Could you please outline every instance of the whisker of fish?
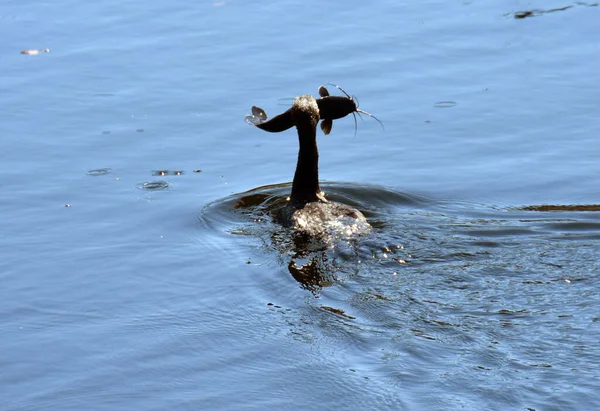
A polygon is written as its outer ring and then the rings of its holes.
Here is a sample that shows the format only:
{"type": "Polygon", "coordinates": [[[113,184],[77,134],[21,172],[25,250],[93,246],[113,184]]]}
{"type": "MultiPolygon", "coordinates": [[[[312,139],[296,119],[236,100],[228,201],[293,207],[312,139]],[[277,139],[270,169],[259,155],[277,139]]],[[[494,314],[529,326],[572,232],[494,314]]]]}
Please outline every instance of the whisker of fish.
{"type": "Polygon", "coordinates": [[[376,117],[373,115],[365,111],[358,109],[357,108],[357,113],[361,113],[366,115],[374,119],[378,122],[379,122],[383,129],[385,130],[384,124],[376,117]]]}
{"type": "MultiPolygon", "coordinates": [[[[355,113],[358,113],[362,120],[364,121],[362,117],[363,116],[360,116],[361,113],[373,118],[374,119],[381,125],[383,130],[385,130],[385,127],[383,123],[375,116],[365,111],[358,108],[360,104],[359,100],[355,95],[351,96],[342,88],[335,84],[331,83],[326,83],[324,84],[333,86],[339,90],[349,99],[355,103],[356,109],[355,113]]],[[[356,128],[357,126],[356,121],[356,117],[353,112],[355,123],[355,136],[356,134],[356,128]]]]}

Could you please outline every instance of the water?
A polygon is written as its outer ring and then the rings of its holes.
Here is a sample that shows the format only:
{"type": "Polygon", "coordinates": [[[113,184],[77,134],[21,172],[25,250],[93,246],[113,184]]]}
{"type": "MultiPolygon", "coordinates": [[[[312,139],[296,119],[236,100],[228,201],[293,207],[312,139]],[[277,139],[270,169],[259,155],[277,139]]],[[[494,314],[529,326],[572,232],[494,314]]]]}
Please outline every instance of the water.
{"type": "Polygon", "coordinates": [[[343,5],[299,2],[101,2],[8,2],[0,10],[1,56],[0,105],[2,109],[0,168],[2,173],[0,293],[0,393],[3,410],[228,409],[512,409],[557,410],[599,408],[599,219],[596,211],[529,211],[527,206],[598,204],[599,162],[597,99],[600,7],[595,4],[524,1],[472,3],[426,1],[412,4],[348,2],[343,5]],[[333,245],[300,241],[271,222],[269,212],[288,194],[297,152],[296,134],[267,134],[243,122],[253,104],[275,116],[295,95],[315,92],[325,82],[338,83],[385,123],[385,131],[371,118],[359,123],[356,138],[352,119],[337,120],[329,137],[319,135],[321,181],[329,197],[359,207],[375,227],[370,235],[333,245]],[[22,56],[21,50],[48,48],[50,53],[22,56]]]}

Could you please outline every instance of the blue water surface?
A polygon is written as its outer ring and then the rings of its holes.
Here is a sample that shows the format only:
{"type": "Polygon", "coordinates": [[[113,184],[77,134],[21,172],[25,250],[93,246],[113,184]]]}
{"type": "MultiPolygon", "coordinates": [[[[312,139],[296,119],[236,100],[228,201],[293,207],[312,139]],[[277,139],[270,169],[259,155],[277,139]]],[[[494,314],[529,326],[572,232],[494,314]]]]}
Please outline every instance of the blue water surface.
{"type": "Polygon", "coordinates": [[[575,410],[600,408],[600,265],[600,225],[598,85],[600,81],[600,7],[595,3],[546,1],[422,2],[208,1],[95,2],[7,0],[0,9],[1,198],[0,249],[0,410],[235,410],[416,409],[439,410],[575,410]],[[319,135],[321,186],[333,199],[360,207],[374,227],[372,235],[332,246],[295,244],[264,210],[288,194],[298,150],[296,133],[268,134],[243,123],[253,104],[272,116],[286,110],[294,95],[314,94],[323,83],[335,83],[360,100],[360,108],[379,117],[386,129],[367,116],[355,126],[351,117],[335,121],[331,135],[319,135]],[[35,55],[20,52],[48,49],[35,55]]]}

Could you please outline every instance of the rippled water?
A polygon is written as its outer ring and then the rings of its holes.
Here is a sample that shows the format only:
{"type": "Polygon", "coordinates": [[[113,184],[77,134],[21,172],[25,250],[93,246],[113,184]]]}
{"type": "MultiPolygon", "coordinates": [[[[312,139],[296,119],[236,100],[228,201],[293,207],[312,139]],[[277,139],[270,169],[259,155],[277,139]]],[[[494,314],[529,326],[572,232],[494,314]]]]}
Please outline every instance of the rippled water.
{"type": "Polygon", "coordinates": [[[279,282],[290,276],[316,297],[305,300],[299,309],[291,303],[288,295],[283,298],[262,285],[270,310],[281,314],[281,324],[293,340],[313,344],[343,363],[344,374],[365,380],[361,384],[381,405],[435,408],[440,409],[499,409],[530,405],[534,410],[542,397],[549,408],[561,409],[596,401],[597,382],[598,293],[597,241],[600,237],[600,227],[595,216],[581,212],[548,213],[464,203],[453,203],[410,193],[393,192],[380,187],[331,185],[324,187],[336,200],[357,206],[366,214],[375,228],[371,236],[354,241],[322,244],[288,233],[271,222],[270,209],[289,187],[268,187],[212,204],[201,213],[201,228],[226,236],[247,236],[246,246],[259,248],[247,263],[277,272],[279,282]]]}
{"type": "Polygon", "coordinates": [[[600,8],[594,3],[520,2],[452,3],[432,1],[328,4],[299,2],[145,2],[82,4],[71,1],[22,3],[12,1],[0,10],[3,121],[0,125],[2,170],[0,292],[0,393],[2,410],[161,409],[397,409],[572,410],[600,408],[599,191],[595,176],[600,175],[597,104],[600,8]],[[353,119],[336,120],[330,136],[319,135],[321,185],[329,199],[360,208],[374,228],[359,238],[307,239],[280,228],[271,218],[289,194],[298,149],[295,131],[272,135],[243,123],[253,104],[273,115],[285,110],[294,95],[312,93],[329,81],[340,85],[360,99],[360,107],[381,119],[386,130],[369,117],[359,122],[355,137],[353,119]]]}

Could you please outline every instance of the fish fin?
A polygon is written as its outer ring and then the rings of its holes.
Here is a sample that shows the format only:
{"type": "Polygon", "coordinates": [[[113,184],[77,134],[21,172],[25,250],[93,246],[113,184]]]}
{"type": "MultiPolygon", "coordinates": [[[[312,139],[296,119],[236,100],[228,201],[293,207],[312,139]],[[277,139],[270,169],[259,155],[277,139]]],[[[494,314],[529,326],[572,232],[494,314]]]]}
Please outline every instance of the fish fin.
{"type": "Polygon", "coordinates": [[[322,97],[328,97],[329,95],[329,93],[327,89],[323,85],[319,87],[318,92],[321,98],[322,97]]]}
{"type": "Polygon", "coordinates": [[[326,119],[321,121],[321,129],[325,135],[328,135],[331,131],[333,123],[333,120],[329,119],[326,119]]]}
{"type": "Polygon", "coordinates": [[[256,106],[252,106],[252,115],[257,117],[258,118],[262,121],[266,121],[268,117],[265,111],[261,108],[256,106]]]}
{"type": "Polygon", "coordinates": [[[256,126],[266,121],[268,117],[265,111],[259,107],[255,106],[252,106],[252,110],[251,108],[252,114],[250,115],[246,115],[245,118],[246,123],[256,126]]]}

